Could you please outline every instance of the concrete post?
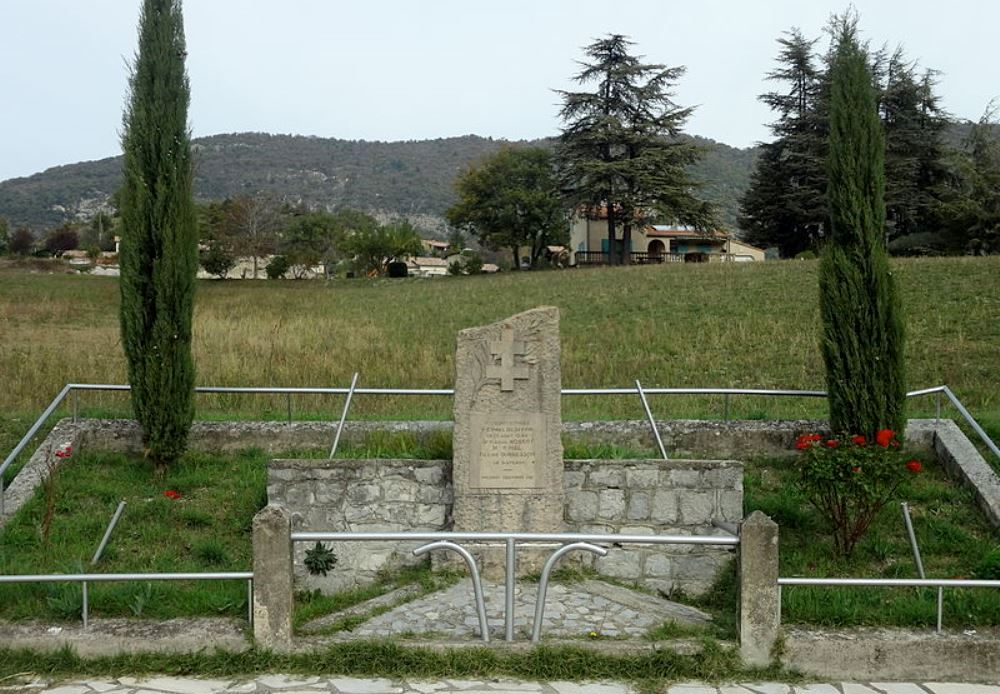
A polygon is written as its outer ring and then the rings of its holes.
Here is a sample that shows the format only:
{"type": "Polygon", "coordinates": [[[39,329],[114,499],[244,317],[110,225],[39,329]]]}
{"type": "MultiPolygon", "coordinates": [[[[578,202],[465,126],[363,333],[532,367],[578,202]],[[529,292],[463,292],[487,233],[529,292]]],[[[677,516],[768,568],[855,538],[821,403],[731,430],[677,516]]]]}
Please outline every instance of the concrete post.
{"type": "Polygon", "coordinates": [[[293,596],[293,563],[290,514],[286,508],[276,505],[268,505],[255,515],[252,526],[253,565],[254,579],[253,601],[254,637],[259,647],[280,651],[289,649],[291,645],[293,596]]]}
{"type": "Polygon", "coordinates": [[[769,664],[780,626],[780,595],[778,583],[778,525],[760,511],[755,511],[743,521],[740,527],[740,542],[738,556],[739,604],[739,631],[741,656],[747,665],[764,666],[769,664]]]}

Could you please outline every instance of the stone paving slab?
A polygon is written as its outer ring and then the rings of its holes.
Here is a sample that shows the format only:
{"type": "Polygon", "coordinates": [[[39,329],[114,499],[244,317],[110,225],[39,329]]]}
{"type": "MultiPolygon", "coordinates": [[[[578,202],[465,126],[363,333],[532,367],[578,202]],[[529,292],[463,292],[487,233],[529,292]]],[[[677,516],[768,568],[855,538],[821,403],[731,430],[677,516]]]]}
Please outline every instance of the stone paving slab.
{"type": "MultiPolygon", "coordinates": [[[[502,679],[467,680],[447,679],[440,680],[334,677],[304,677],[269,673],[253,679],[222,680],[158,676],[143,678],[93,679],[64,682],[8,678],[0,683],[0,692],[35,694],[401,694],[526,694],[636,694],[632,685],[619,682],[539,682],[502,679]]],[[[1000,694],[1000,672],[997,683],[912,682],[823,682],[788,684],[778,682],[714,683],[684,682],[667,685],[662,694],[1000,694]]]]}
{"type": "MultiPolygon", "coordinates": [[[[597,635],[610,638],[641,637],[650,629],[669,621],[688,626],[701,626],[709,623],[712,617],[694,608],[599,581],[591,580],[578,583],[549,585],[546,595],[542,637],[581,638],[597,635]]],[[[337,634],[338,638],[377,638],[403,634],[424,635],[448,639],[474,639],[480,637],[471,580],[465,579],[450,587],[404,604],[372,618],[348,632],[337,634]]],[[[514,625],[515,637],[523,640],[531,635],[538,584],[518,583],[515,587],[514,625]]],[[[484,583],[483,589],[490,635],[502,639],[504,630],[505,587],[501,584],[484,583]]]]}

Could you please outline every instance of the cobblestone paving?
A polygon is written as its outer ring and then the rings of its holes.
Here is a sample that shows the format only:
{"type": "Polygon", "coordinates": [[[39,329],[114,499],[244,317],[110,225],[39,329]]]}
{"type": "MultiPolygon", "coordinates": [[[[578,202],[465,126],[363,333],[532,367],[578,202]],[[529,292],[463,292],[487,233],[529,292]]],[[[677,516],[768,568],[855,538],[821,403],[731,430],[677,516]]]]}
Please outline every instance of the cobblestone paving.
{"type": "MultiPolygon", "coordinates": [[[[696,609],[599,581],[585,581],[572,584],[550,584],[546,594],[542,636],[576,638],[595,634],[606,637],[637,637],[668,620],[687,625],[704,625],[711,618],[696,609]]],[[[347,638],[372,638],[409,633],[452,639],[480,637],[479,627],[470,580],[464,580],[442,591],[404,604],[369,620],[342,637],[347,638]]],[[[515,588],[515,635],[519,640],[529,637],[533,622],[537,588],[536,584],[517,584],[515,588]]],[[[485,584],[483,590],[491,636],[501,638],[504,630],[504,586],[500,584],[485,584]]]]}
{"type": "MultiPolygon", "coordinates": [[[[533,682],[503,679],[471,680],[444,679],[440,680],[393,680],[381,678],[363,679],[344,677],[300,677],[272,674],[249,680],[217,680],[155,676],[142,679],[123,677],[118,679],[69,681],[52,685],[42,681],[15,683],[5,682],[0,691],[35,694],[421,694],[634,694],[634,689],[626,684],[614,682],[533,682]]],[[[664,694],[1000,694],[1000,685],[925,682],[919,683],[857,683],[849,682],[801,684],[791,685],[774,682],[715,684],[690,682],[668,685],[664,694]]]]}

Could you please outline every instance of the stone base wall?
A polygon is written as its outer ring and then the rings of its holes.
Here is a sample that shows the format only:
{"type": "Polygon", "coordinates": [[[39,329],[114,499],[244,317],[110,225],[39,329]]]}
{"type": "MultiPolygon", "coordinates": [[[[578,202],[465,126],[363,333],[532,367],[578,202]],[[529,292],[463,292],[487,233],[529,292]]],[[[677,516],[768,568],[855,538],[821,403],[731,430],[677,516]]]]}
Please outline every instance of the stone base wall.
{"type": "MultiPolygon", "coordinates": [[[[656,460],[581,460],[565,462],[563,515],[566,531],[583,533],[717,535],[723,532],[712,525],[713,520],[737,523],[742,517],[742,464],[734,461],[656,460]]],[[[268,469],[268,502],[286,507],[292,513],[292,529],[310,531],[393,532],[452,530],[452,500],[451,461],[375,460],[273,460],[268,469]]],[[[604,575],[641,584],[669,595],[679,590],[692,595],[706,591],[721,566],[733,556],[731,548],[688,545],[651,546],[612,547],[607,557],[597,558],[580,553],[564,562],[580,561],[604,575]]],[[[326,577],[308,574],[304,564],[307,543],[295,544],[295,572],[300,587],[330,592],[372,581],[380,570],[397,569],[415,560],[410,552],[422,543],[350,542],[329,544],[338,562],[326,577]]],[[[521,546],[519,554],[526,555],[530,548],[521,546]]]]}
{"type": "MultiPolygon", "coordinates": [[[[713,520],[736,525],[743,517],[743,464],[735,461],[669,460],[566,460],[564,480],[566,497],[564,512],[567,529],[572,532],[647,535],[718,535],[726,533],[713,525],[713,520]]],[[[670,545],[660,546],[626,545],[612,550],[604,558],[581,554],[583,563],[603,575],[638,583],[667,595],[681,591],[689,595],[701,594],[710,587],[717,573],[734,555],[732,548],[700,545],[670,545]]]]}
{"type": "MultiPolygon", "coordinates": [[[[293,531],[376,532],[442,531],[449,528],[451,523],[452,490],[450,461],[369,460],[274,460],[269,463],[267,489],[269,503],[286,507],[290,511],[293,531]]],[[[312,545],[300,542],[294,545],[296,579],[300,588],[332,592],[372,582],[381,569],[394,569],[419,562],[410,552],[419,544],[408,546],[387,542],[356,542],[326,543],[338,560],[326,576],[308,574],[304,563],[306,552],[312,545]]]]}

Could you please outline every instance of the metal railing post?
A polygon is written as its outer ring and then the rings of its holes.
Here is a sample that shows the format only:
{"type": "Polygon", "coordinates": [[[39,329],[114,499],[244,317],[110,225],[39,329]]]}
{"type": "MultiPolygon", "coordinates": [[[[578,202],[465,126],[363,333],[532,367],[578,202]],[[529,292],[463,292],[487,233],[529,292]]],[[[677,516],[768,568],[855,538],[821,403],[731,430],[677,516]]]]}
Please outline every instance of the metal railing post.
{"type": "Polygon", "coordinates": [[[644,408],[651,428],[662,457],[664,460],[668,460],[669,458],[664,446],[654,418],[650,408],[644,391],[639,380],[635,379],[635,387],[644,408]]]}
{"type": "Polygon", "coordinates": [[[83,629],[87,630],[89,625],[88,614],[89,607],[88,604],[88,585],[87,581],[82,581],[82,615],[83,629]]]}
{"type": "Polygon", "coordinates": [[[951,402],[959,411],[968,423],[979,436],[980,438],[995,455],[1000,459],[1000,448],[990,438],[987,434],[953,393],[948,386],[943,386],[942,390],[951,402]]]}
{"type": "Polygon", "coordinates": [[[724,421],[728,423],[730,420],[730,394],[725,392],[724,397],[724,421]]]}
{"type": "Polygon", "coordinates": [[[290,392],[286,394],[286,399],[287,419],[288,423],[292,423],[292,415],[291,396],[290,392]]]}
{"type": "Polygon", "coordinates": [[[516,546],[513,538],[507,538],[505,545],[506,554],[505,569],[505,637],[506,641],[510,642],[514,640],[514,601],[515,579],[516,555],[516,546]]]}
{"type": "Polygon", "coordinates": [[[942,631],[943,603],[943,587],[938,587],[937,596],[937,616],[936,631],[939,635],[942,631]]]}
{"type": "MultiPolygon", "coordinates": [[[[126,503],[123,499],[119,503],[92,558],[91,563],[92,566],[96,565],[100,559],[112,533],[124,509],[126,503]]],[[[89,604],[88,581],[82,581],[82,612],[83,628],[87,630],[89,623],[89,604]]]]}
{"type": "Polygon", "coordinates": [[[113,531],[117,524],[127,503],[122,499],[119,503],[107,527],[100,543],[95,552],[91,561],[91,565],[96,565],[100,559],[113,531]]]}
{"type": "Polygon", "coordinates": [[[356,387],[359,376],[359,372],[355,372],[353,376],[349,391],[348,391],[340,420],[336,432],[335,436],[328,458],[333,459],[337,449],[344,425],[356,387]]]}
{"type": "Polygon", "coordinates": [[[908,537],[919,577],[922,579],[926,578],[919,549],[913,527],[909,512],[908,502],[901,502],[901,508],[908,537]]]}
{"type": "Polygon", "coordinates": [[[73,409],[72,420],[75,424],[78,420],[79,412],[79,391],[73,389],[73,409]]]}

